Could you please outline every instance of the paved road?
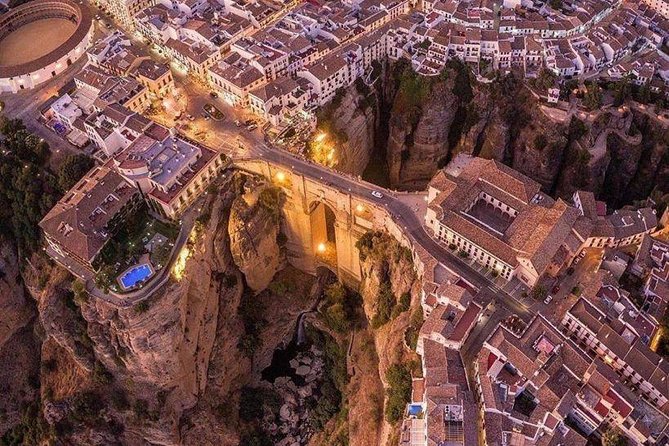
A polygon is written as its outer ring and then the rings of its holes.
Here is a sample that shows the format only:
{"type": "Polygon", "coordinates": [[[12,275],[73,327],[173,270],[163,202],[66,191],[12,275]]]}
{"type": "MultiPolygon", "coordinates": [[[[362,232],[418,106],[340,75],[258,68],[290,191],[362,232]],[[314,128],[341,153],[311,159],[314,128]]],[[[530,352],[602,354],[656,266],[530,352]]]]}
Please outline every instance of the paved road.
{"type": "Polygon", "coordinates": [[[318,164],[304,160],[284,151],[273,149],[264,144],[259,144],[252,149],[260,159],[284,166],[288,170],[292,170],[311,178],[317,179],[327,183],[332,187],[336,187],[343,191],[349,192],[370,202],[385,206],[398,224],[405,229],[407,234],[418,244],[443,265],[481,291],[481,297],[487,301],[495,301],[511,313],[515,313],[525,320],[529,320],[532,316],[529,308],[501,289],[446,248],[431,237],[414,211],[404,203],[392,192],[350,176],[344,175],[318,164]],[[371,195],[372,190],[378,190],[384,194],[382,198],[376,198],[371,195]]]}

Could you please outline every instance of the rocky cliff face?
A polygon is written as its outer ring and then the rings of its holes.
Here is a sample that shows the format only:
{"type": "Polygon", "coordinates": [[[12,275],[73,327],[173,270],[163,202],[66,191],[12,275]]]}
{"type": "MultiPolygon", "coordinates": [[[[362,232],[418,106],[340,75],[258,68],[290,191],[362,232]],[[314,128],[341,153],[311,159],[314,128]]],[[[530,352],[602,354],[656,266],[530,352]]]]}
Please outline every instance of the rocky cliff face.
{"type": "Polygon", "coordinates": [[[317,155],[323,163],[331,166],[343,172],[358,175],[362,174],[366,167],[374,150],[376,130],[378,123],[378,113],[376,97],[369,88],[362,81],[358,81],[344,90],[342,94],[320,113],[318,121],[318,134],[323,134],[325,138],[320,146],[317,142],[312,143],[312,149],[317,150],[321,147],[326,151],[317,155]],[[333,149],[332,156],[328,160],[329,150],[333,149]]]}
{"type": "MultiPolygon", "coordinates": [[[[404,335],[409,325],[410,313],[418,307],[419,303],[420,282],[416,274],[410,252],[389,234],[382,232],[369,232],[362,237],[360,245],[360,255],[363,280],[360,285],[359,292],[362,298],[364,312],[372,327],[359,335],[364,339],[367,335],[374,345],[376,353],[376,370],[372,370],[367,363],[365,380],[375,376],[384,384],[387,370],[392,364],[407,362],[417,357],[405,345],[404,335]],[[389,320],[381,325],[375,324],[382,306],[383,294],[388,291],[393,297],[393,306],[389,320]],[[408,308],[401,308],[402,295],[409,296],[408,308]]],[[[369,442],[369,435],[355,429],[351,433],[351,444],[362,445],[376,444],[389,446],[395,444],[393,427],[382,421],[382,416],[376,416],[376,426],[367,418],[368,430],[373,427],[378,429],[378,439],[376,443],[369,442]]],[[[369,385],[369,389],[361,388],[358,395],[360,399],[353,405],[351,417],[355,417],[357,412],[366,412],[380,404],[383,409],[383,401],[378,402],[378,396],[374,394],[373,380],[369,385]]]]}
{"type": "MultiPolygon", "coordinates": [[[[188,245],[190,255],[183,278],[179,280],[171,279],[166,285],[147,300],[130,308],[118,308],[99,299],[90,298],[81,304],[81,311],[88,324],[88,334],[95,348],[96,356],[118,378],[130,380],[133,398],[144,400],[154,415],[140,425],[126,420],[127,435],[131,443],[180,444],[179,421],[183,411],[194,406],[207,385],[209,366],[217,334],[219,306],[233,304],[239,300],[238,285],[226,286],[224,280],[230,266],[227,243],[221,244],[221,233],[227,235],[227,208],[234,197],[230,194],[217,196],[210,204],[211,216],[207,223],[197,223],[188,245]]],[[[232,357],[237,349],[232,345],[230,377],[238,376],[245,363],[240,358],[235,361],[232,357]]],[[[227,314],[225,323],[234,333],[235,321],[234,312],[227,314]]]]}
{"type": "Polygon", "coordinates": [[[579,112],[566,115],[544,107],[521,80],[509,75],[487,84],[478,83],[464,66],[452,61],[441,75],[428,78],[416,75],[408,63],[399,61],[385,67],[373,88],[363,92],[352,85],[338,101],[331,116],[347,116],[357,113],[349,107],[356,95],[362,95],[364,102],[378,104],[372,111],[375,117],[364,120],[350,119],[345,126],[339,122],[336,128],[345,130],[346,135],[365,135],[364,144],[341,145],[338,154],[342,160],[356,158],[367,161],[368,142],[373,140],[375,152],[381,154],[387,168],[389,186],[402,189],[422,189],[438,169],[460,152],[499,160],[538,181],[546,192],[568,199],[577,188],[590,190],[614,208],[648,197],[654,189],[664,194],[669,188],[669,142],[668,129],[644,111],[634,108],[597,110],[591,113],[579,112]],[[370,132],[370,123],[375,121],[376,125],[370,132]]]}
{"type": "Polygon", "coordinates": [[[235,263],[244,274],[247,283],[250,288],[257,292],[261,291],[267,287],[275,273],[284,266],[285,258],[279,245],[281,194],[279,189],[260,183],[253,179],[248,179],[247,192],[235,200],[232,206],[228,229],[230,236],[230,246],[235,263]]]}
{"type": "Polygon", "coordinates": [[[460,99],[453,91],[455,76],[445,76],[433,79],[428,79],[414,74],[410,67],[403,64],[394,68],[392,73],[398,80],[397,91],[392,101],[391,115],[389,123],[386,152],[390,183],[395,187],[408,188],[412,187],[421,188],[430,180],[449,153],[449,135],[452,124],[461,112],[459,109],[460,99]]]}
{"type": "Polygon", "coordinates": [[[22,415],[23,407],[33,401],[38,393],[39,377],[39,340],[34,332],[34,323],[37,315],[35,304],[25,291],[19,270],[17,255],[12,243],[1,243],[0,248],[0,364],[0,392],[3,396],[0,400],[0,433],[4,432],[19,421],[22,415]]]}

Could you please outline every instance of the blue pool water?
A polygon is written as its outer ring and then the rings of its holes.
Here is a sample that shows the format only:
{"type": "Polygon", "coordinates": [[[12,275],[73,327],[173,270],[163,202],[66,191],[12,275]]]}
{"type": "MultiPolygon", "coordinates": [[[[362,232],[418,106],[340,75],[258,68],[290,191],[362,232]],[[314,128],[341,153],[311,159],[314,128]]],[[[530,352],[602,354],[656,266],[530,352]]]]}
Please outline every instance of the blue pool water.
{"type": "Polygon", "coordinates": [[[121,283],[126,289],[134,287],[138,282],[143,281],[153,275],[153,272],[151,268],[148,264],[143,264],[135,267],[123,274],[120,278],[121,283]]]}
{"type": "Polygon", "coordinates": [[[411,416],[417,416],[421,414],[423,410],[421,405],[415,404],[410,404],[408,410],[408,414],[411,416]]]}

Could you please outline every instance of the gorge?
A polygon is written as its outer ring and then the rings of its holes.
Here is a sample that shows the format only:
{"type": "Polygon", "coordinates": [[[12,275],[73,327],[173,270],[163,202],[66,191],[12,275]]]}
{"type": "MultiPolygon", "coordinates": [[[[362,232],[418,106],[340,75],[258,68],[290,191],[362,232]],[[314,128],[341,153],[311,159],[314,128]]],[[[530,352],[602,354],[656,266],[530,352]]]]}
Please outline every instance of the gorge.
{"type": "Polygon", "coordinates": [[[496,159],[536,180],[553,196],[567,198],[577,189],[589,190],[612,207],[620,207],[651,195],[662,196],[669,190],[669,130],[644,109],[635,105],[611,107],[591,112],[554,110],[544,105],[526,85],[511,74],[486,82],[478,82],[464,65],[452,60],[440,76],[424,77],[418,75],[401,60],[392,65],[378,66],[376,80],[371,87],[360,80],[340,92],[319,116],[319,129],[328,134],[336,147],[336,156],[329,160],[316,156],[317,160],[345,172],[398,189],[421,191],[438,169],[459,153],[496,159]]]}
{"type": "MultiPolygon", "coordinates": [[[[392,210],[369,195],[370,184],[354,192],[320,177],[305,175],[267,157],[263,160],[240,161],[205,199],[183,278],[173,278],[155,294],[127,309],[88,296],[65,272],[37,253],[27,256],[9,240],[3,240],[0,261],[0,307],[4,312],[0,329],[0,359],[9,366],[0,372],[1,389],[11,397],[1,400],[0,430],[10,442],[59,438],[74,444],[236,445],[240,444],[396,445],[399,430],[384,419],[386,372],[396,363],[417,367],[417,357],[406,335],[420,323],[421,252],[411,251],[404,228],[392,217],[392,210]],[[277,352],[289,346],[301,325],[308,341],[286,361],[294,372],[266,378],[277,352]],[[338,280],[322,284],[314,277],[324,269],[334,272],[338,280]],[[320,383],[308,389],[295,384],[294,375],[320,383]],[[261,426],[271,419],[275,426],[267,430],[261,426]]],[[[486,86],[475,82],[457,64],[438,77],[427,81],[400,64],[379,68],[377,82],[371,86],[358,82],[340,94],[324,112],[319,126],[336,141],[339,153],[332,166],[354,176],[381,178],[395,189],[421,190],[438,169],[459,152],[497,159],[538,180],[551,195],[568,197],[575,188],[587,188],[615,207],[651,196],[663,196],[669,188],[668,132],[637,108],[605,111],[556,123],[546,116],[536,98],[510,77],[486,86]]]]}

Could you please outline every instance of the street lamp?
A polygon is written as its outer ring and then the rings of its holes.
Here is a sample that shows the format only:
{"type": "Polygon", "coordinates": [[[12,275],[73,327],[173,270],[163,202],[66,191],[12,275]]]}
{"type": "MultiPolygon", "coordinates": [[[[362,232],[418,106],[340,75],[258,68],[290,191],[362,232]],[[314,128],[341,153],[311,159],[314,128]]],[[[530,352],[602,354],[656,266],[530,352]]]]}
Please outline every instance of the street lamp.
{"type": "Polygon", "coordinates": [[[323,243],[319,243],[317,247],[317,251],[320,253],[324,253],[326,249],[326,245],[323,243]]]}
{"type": "Polygon", "coordinates": [[[285,181],[286,177],[284,172],[278,172],[276,175],[276,177],[277,181],[281,182],[285,181]]]}

